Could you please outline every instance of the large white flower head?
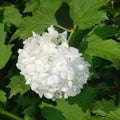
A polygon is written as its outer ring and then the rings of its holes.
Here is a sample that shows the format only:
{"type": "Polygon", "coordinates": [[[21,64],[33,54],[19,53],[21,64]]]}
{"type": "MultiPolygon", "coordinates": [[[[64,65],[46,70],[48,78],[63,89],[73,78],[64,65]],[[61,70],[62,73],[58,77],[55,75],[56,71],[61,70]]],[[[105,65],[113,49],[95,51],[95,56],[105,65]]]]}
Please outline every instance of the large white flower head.
{"type": "Polygon", "coordinates": [[[21,72],[21,74],[25,76],[26,84],[30,85],[32,90],[36,92],[41,97],[43,96],[49,99],[55,100],[58,98],[67,98],[70,96],[74,96],[80,93],[83,86],[87,81],[89,74],[89,68],[88,70],[89,65],[81,56],[82,54],[78,52],[77,48],[69,47],[67,40],[67,32],[59,33],[55,30],[53,26],[48,27],[48,32],[44,32],[41,36],[33,32],[33,36],[27,39],[22,43],[24,44],[23,49],[19,49],[18,52],[19,53],[17,65],[21,72]]]}

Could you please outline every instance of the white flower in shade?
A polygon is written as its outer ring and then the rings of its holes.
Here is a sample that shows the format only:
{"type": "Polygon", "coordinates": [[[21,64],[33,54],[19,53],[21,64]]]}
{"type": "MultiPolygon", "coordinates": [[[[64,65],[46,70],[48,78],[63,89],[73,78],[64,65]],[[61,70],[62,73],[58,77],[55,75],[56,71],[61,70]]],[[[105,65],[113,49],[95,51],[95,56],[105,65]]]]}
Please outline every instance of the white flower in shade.
{"type": "Polygon", "coordinates": [[[88,70],[89,65],[81,56],[82,54],[78,52],[79,51],[75,48],[71,47],[70,48],[67,42],[67,32],[59,33],[55,30],[53,26],[52,26],[48,28],[48,32],[43,33],[41,36],[33,32],[33,36],[27,39],[22,43],[24,44],[23,49],[19,49],[18,52],[19,53],[17,65],[21,72],[21,74],[25,76],[26,84],[30,85],[32,90],[36,92],[41,97],[45,97],[49,99],[55,100],[58,98],[67,98],[70,96],[75,96],[80,93],[83,86],[87,81],[89,74],[89,68],[88,70]]]}

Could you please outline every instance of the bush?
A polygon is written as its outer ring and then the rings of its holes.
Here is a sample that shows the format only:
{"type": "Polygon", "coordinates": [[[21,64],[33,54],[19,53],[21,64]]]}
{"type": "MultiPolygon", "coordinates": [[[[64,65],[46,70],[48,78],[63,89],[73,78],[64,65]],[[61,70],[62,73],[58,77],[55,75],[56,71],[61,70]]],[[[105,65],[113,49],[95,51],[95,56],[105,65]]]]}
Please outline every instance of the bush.
{"type": "Polygon", "coordinates": [[[11,0],[0,1],[0,119],[3,120],[56,120],[120,120],[120,104],[119,106],[120,98],[120,32],[120,4],[119,0],[76,0],[11,0]],[[17,69],[16,65],[18,57],[18,49],[23,48],[23,41],[32,35],[32,31],[41,34],[46,31],[49,26],[53,25],[58,32],[68,31],[68,41],[69,45],[78,49],[80,53],[82,53],[85,60],[89,62],[90,66],[90,74],[89,78],[87,82],[82,89],[80,94],[74,97],[70,97],[67,99],[58,99],[54,101],[47,99],[44,97],[40,98],[35,92],[30,89],[30,86],[25,84],[25,80],[24,76],[20,75],[20,71],[17,69]]]}

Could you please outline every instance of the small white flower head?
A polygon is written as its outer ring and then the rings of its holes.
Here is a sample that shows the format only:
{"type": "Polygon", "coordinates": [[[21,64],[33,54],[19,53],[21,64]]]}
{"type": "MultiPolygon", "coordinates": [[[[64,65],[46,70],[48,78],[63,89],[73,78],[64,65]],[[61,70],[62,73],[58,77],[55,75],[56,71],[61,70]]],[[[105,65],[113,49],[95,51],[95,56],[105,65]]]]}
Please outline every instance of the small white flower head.
{"type": "Polygon", "coordinates": [[[23,42],[24,44],[23,49],[19,49],[18,52],[19,53],[17,65],[21,72],[20,73],[25,76],[26,84],[30,85],[32,90],[36,92],[41,97],[45,97],[49,99],[55,100],[58,98],[67,98],[70,96],[75,96],[80,93],[83,86],[87,81],[89,74],[89,64],[81,57],[82,53],[79,53],[77,49],[72,47],[69,47],[67,40],[67,32],[59,33],[55,30],[53,26],[48,27],[48,32],[43,33],[41,36],[33,32],[33,36],[28,38],[23,42]]]}

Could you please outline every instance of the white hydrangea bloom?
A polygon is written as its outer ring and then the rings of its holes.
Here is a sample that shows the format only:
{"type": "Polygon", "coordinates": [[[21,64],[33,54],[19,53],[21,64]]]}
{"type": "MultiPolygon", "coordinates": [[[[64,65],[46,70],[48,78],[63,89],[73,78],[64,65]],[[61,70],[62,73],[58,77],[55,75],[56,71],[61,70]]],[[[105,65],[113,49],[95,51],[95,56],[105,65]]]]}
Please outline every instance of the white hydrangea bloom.
{"type": "Polygon", "coordinates": [[[70,48],[67,42],[67,32],[59,33],[55,30],[53,26],[52,26],[48,28],[48,32],[43,33],[42,36],[39,35],[33,32],[33,36],[25,40],[23,49],[19,49],[18,51],[19,55],[18,58],[17,67],[21,70],[21,74],[25,76],[26,84],[30,85],[32,90],[36,92],[41,97],[43,96],[49,99],[55,100],[58,98],[67,98],[70,96],[74,96],[80,93],[81,90],[83,86],[86,82],[89,75],[89,68],[88,70],[89,65],[81,56],[82,54],[78,52],[79,51],[75,48],[71,47],[70,48]]]}

